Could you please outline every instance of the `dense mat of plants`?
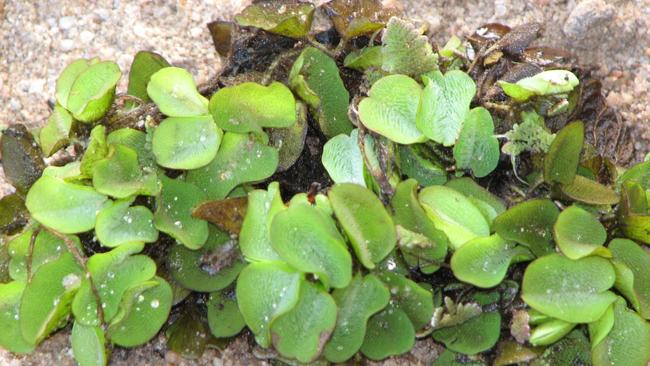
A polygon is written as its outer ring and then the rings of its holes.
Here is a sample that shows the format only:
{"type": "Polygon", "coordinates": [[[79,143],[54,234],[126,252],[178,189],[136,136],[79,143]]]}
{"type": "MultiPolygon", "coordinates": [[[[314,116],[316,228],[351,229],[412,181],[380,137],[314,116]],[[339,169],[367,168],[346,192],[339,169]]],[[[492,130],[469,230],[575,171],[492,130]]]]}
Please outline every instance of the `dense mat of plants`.
{"type": "Polygon", "coordinates": [[[532,45],[542,31],[537,23],[512,28],[489,23],[464,40],[453,37],[444,46],[434,45],[425,25],[410,22],[372,0],[334,0],[320,7],[293,1],[257,2],[231,21],[209,24],[217,50],[228,61],[224,70],[207,84],[197,87],[190,73],[150,51],[135,55],[126,93],[115,93],[122,72],[112,60],[80,59],[67,66],[58,79],[53,111],[44,128],[29,130],[21,125],[3,126],[1,146],[3,170],[17,192],[0,199],[0,346],[16,353],[30,353],[51,333],[72,323],[71,345],[79,365],[105,365],[113,346],[132,347],[146,343],[163,328],[170,348],[189,358],[199,357],[207,346],[221,347],[242,331],[268,352],[258,354],[288,364],[379,360],[409,352],[418,339],[433,339],[442,350],[434,365],[646,365],[650,359],[650,215],[648,204],[650,161],[628,167],[634,156],[630,133],[605,104],[598,82],[566,52],[532,45]],[[315,15],[332,23],[327,31],[312,30],[315,15]]]}

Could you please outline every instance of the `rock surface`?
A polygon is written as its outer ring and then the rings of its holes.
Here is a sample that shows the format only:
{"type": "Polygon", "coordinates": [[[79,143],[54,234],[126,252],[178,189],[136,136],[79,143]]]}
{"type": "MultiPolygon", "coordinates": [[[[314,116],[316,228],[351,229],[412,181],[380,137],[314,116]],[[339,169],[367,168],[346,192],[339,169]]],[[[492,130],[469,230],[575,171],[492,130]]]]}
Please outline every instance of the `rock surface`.
{"type": "MultiPolygon", "coordinates": [[[[204,24],[215,19],[227,19],[245,6],[248,0],[96,0],[91,7],[86,0],[0,0],[0,124],[25,123],[33,127],[43,125],[49,114],[48,102],[52,103],[57,75],[70,61],[82,57],[97,57],[116,60],[125,75],[135,53],[142,49],[158,51],[174,64],[188,69],[199,82],[205,81],[221,66],[204,24]]],[[[650,0],[410,0],[403,0],[402,7],[408,15],[428,22],[439,43],[444,43],[451,34],[464,35],[487,22],[502,22],[512,26],[532,21],[542,22],[545,26],[545,36],[538,43],[573,50],[584,64],[597,65],[597,75],[602,78],[609,103],[618,109],[625,120],[639,129],[637,147],[646,151],[650,137],[650,0]]],[[[240,337],[224,351],[210,350],[199,360],[185,360],[167,350],[161,336],[145,346],[133,350],[115,349],[111,361],[112,365],[216,365],[265,364],[255,360],[245,337],[240,337]]],[[[63,330],[45,341],[34,354],[16,357],[0,349],[0,365],[74,365],[67,332],[63,330]]],[[[414,354],[435,355],[438,349],[431,341],[419,342],[414,354]]],[[[0,169],[0,197],[11,189],[4,183],[0,169]]],[[[408,364],[412,358],[388,361],[384,364],[408,364]]],[[[125,88],[126,78],[122,78],[121,88],[125,88]]],[[[383,0],[394,3],[398,0],[383,0]]]]}

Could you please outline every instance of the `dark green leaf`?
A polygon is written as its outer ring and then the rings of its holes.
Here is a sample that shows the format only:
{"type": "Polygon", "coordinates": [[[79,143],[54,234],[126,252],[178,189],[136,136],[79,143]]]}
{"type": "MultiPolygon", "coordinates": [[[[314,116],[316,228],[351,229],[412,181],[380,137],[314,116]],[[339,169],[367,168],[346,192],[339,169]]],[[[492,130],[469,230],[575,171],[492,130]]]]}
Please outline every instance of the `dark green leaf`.
{"type": "Polygon", "coordinates": [[[557,134],[550,147],[544,161],[544,176],[546,181],[550,183],[556,182],[563,184],[571,184],[574,180],[580,159],[580,153],[583,147],[584,135],[584,124],[580,121],[576,121],[567,125],[561,130],[557,134]]]}
{"type": "Polygon", "coordinates": [[[541,256],[552,251],[553,227],[559,215],[559,210],[552,201],[545,199],[534,199],[514,206],[497,217],[494,222],[494,228],[497,234],[506,240],[513,241],[526,246],[537,256],[541,256]]]}
{"type": "Polygon", "coordinates": [[[154,52],[148,51],[139,51],[134,57],[129,74],[129,80],[127,94],[138,98],[145,103],[150,102],[150,99],[147,93],[147,86],[152,75],[160,69],[170,66],[170,64],[160,55],[154,52]]]}
{"type": "Polygon", "coordinates": [[[3,130],[0,142],[0,156],[2,156],[2,166],[4,171],[5,179],[20,192],[27,192],[32,185],[41,175],[45,167],[42,154],[31,133],[22,125],[14,125],[3,130]]]}

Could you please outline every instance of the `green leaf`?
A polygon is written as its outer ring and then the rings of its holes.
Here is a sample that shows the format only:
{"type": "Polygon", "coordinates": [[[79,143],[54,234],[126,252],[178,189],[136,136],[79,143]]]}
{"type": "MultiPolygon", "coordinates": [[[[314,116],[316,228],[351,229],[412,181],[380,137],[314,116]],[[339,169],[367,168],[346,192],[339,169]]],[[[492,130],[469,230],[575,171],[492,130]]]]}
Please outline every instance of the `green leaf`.
{"type": "Polygon", "coordinates": [[[327,340],[330,336],[337,322],[337,307],[333,298],[327,293],[311,282],[304,281],[300,287],[300,293],[298,302],[290,311],[277,317],[271,326],[273,345],[278,352],[285,357],[294,359],[304,363],[312,362],[319,356],[327,340]]]}
{"type": "Polygon", "coordinates": [[[105,61],[92,64],[78,75],[72,84],[68,95],[65,101],[59,100],[59,103],[63,106],[73,115],[75,119],[84,122],[91,122],[99,120],[107,113],[111,106],[115,92],[116,85],[121,77],[121,72],[118,65],[111,61],[105,61]]]}
{"type": "Polygon", "coordinates": [[[537,326],[531,330],[529,342],[534,346],[546,346],[554,343],[561,339],[569,333],[575,328],[576,324],[557,319],[552,319],[537,326]]]}
{"type": "Polygon", "coordinates": [[[250,261],[270,261],[279,260],[280,258],[271,245],[270,230],[273,219],[277,213],[282,211],[285,207],[280,194],[279,185],[276,181],[269,184],[267,191],[261,190],[254,190],[248,193],[248,208],[241,229],[239,239],[239,246],[246,259],[250,261]]]}
{"type": "Polygon", "coordinates": [[[615,275],[612,265],[605,259],[598,257],[587,257],[576,260],[572,260],[557,254],[549,254],[534,261],[528,266],[524,275],[522,287],[522,298],[531,307],[545,314],[568,322],[579,323],[588,323],[598,320],[604,313],[609,305],[616,300],[616,295],[608,290],[614,285],[615,275]]]}
{"type": "Polygon", "coordinates": [[[329,138],[342,134],[349,134],[354,127],[348,117],[348,108],[350,96],[340,76],[338,67],[335,61],[322,51],[312,47],[306,47],[294,63],[289,75],[289,81],[291,89],[306,103],[310,106],[318,122],[321,132],[329,138]]]}
{"type": "Polygon", "coordinates": [[[579,175],[576,175],[572,183],[561,186],[562,193],[571,199],[593,205],[608,205],[619,203],[619,196],[611,189],[597,182],[579,175]]]}
{"type": "Polygon", "coordinates": [[[434,223],[428,216],[418,201],[417,194],[417,183],[414,179],[409,179],[398,184],[391,201],[391,206],[394,212],[393,219],[398,228],[398,233],[400,234],[399,228],[402,227],[409,231],[423,235],[430,241],[427,245],[416,245],[412,243],[404,242],[402,235],[398,236],[398,244],[405,260],[411,267],[417,267],[422,272],[426,274],[432,273],[439,268],[438,263],[443,262],[447,254],[448,240],[445,234],[436,228],[434,223]]]}
{"type": "Polygon", "coordinates": [[[14,353],[31,353],[34,348],[34,344],[27,341],[23,338],[20,325],[21,325],[19,312],[21,300],[25,286],[25,282],[19,281],[15,281],[7,283],[0,283],[0,324],[2,324],[2,332],[0,332],[0,347],[14,353]]]}
{"type": "Polygon", "coordinates": [[[422,94],[417,113],[417,128],[428,138],[445,146],[452,146],[459,137],[466,117],[469,112],[469,106],[476,92],[476,86],[473,80],[464,72],[457,70],[451,70],[444,75],[437,71],[432,74],[432,79],[425,77],[425,87],[422,94]]]}
{"type": "Polygon", "coordinates": [[[295,204],[275,215],[270,228],[270,235],[272,247],[279,256],[291,266],[303,272],[312,273],[318,277],[325,287],[343,288],[347,286],[351,279],[352,258],[348,252],[344,241],[337,229],[335,221],[330,217],[325,215],[316,207],[306,204],[295,204]]]}
{"type": "Polygon", "coordinates": [[[286,86],[278,82],[274,82],[267,86],[251,82],[247,82],[234,86],[223,88],[216,92],[210,100],[209,109],[217,125],[226,131],[241,133],[254,132],[261,132],[264,127],[282,128],[289,127],[296,123],[296,103],[292,93],[286,86]]]}
{"type": "Polygon", "coordinates": [[[26,341],[33,344],[38,344],[52,332],[65,324],[70,311],[70,304],[81,282],[82,272],[71,253],[64,253],[56,260],[42,265],[26,286],[22,297],[19,314],[22,334],[26,341]]]}
{"type": "Polygon", "coordinates": [[[398,163],[401,173],[415,180],[423,186],[437,185],[444,184],[447,180],[447,173],[445,168],[438,158],[431,153],[425,144],[414,144],[410,145],[398,145],[398,163]]]}
{"type": "Polygon", "coordinates": [[[197,219],[191,216],[193,208],[199,203],[205,201],[205,196],[201,189],[190,183],[177,179],[171,179],[166,177],[162,177],[163,187],[162,191],[156,202],[157,208],[154,214],[154,224],[155,228],[171,236],[189,249],[197,249],[202,247],[208,238],[208,224],[206,221],[197,219]]]}
{"type": "Polygon", "coordinates": [[[49,176],[43,176],[33,185],[26,197],[26,206],[34,219],[46,226],[67,234],[84,232],[92,229],[95,225],[95,217],[98,211],[102,209],[107,202],[107,197],[98,193],[90,187],[74,184],[49,176]]]}
{"type": "Polygon", "coordinates": [[[617,277],[615,287],[624,295],[643,318],[650,319],[650,254],[633,241],[626,239],[615,239],[610,242],[609,246],[614,262],[613,262],[617,277]],[[621,264],[625,265],[626,269],[621,268],[621,264]]]}
{"type": "Polygon", "coordinates": [[[645,190],[650,189],[650,161],[645,161],[631,167],[621,175],[617,178],[616,185],[617,191],[627,182],[632,182],[640,184],[645,190]]]}
{"type": "Polygon", "coordinates": [[[520,247],[506,241],[497,235],[493,235],[489,237],[482,237],[476,238],[466,243],[455,252],[451,259],[451,267],[455,277],[463,281],[482,288],[489,288],[498,285],[505,277],[510,264],[516,260],[526,259],[529,260],[533,258],[532,254],[524,247],[520,247]]]}
{"type": "Polygon", "coordinates": [[[605,229],[598,219],[591,213],[577,206],[570,206],[559,215],[554,227],[554,237],[557,244],[564,255],[571,259],[579,259],[586,256],[593,255],[598,255],[608,258],[612,256],[607,249],[603,247],[607,237],[607,233],[605,229]]]}
{"type": "Polygon", "coordinates": [[[162,187],[161,183],[156,172],[157,168],[155,158],[152,151],[151,140],[152,137],[141,131],[129,128],[123,128],[111,132],[106,138],[106,143],[110,145],[122,145],[136,151],[139,164],[142,175],[143,186],[139,193],[141,195],[155,196],[159,194],[162,187]]]}
{"type": "Polygon", "coordinates": [[[359,261],[367,268],[372,269],[394,249],[396,242],[396,233],[394,224],[380,200],[368,189],[352,183],[344,183],[333,186],[328,194],[335,215],[349,239],[359,261]]]}
{"type": "Polygon", "coordinates": [[[405,75],[391,75],[383,78],[374,83],[369,92],[369,96],[359,103],[359,117],[362,123],[369,129],[382,135],[395,142],[402,144],[411,144],[425,141],[426,137],[416,128],[416,116],[422,91],[420,86],[416,81],[405,75]]]}
{"type": "Polygon", "coordinates": [[[360,349],[365,356],[372,360],[381,360],[394,355],[399,355],[408,352],[413,346],[415,342],[415,331],[409,318],[405,312],[393,304],[389,303],[385,309],[369,318],[365,337],[363,343],[360,349]]]}
{"type": "Polygon", "coordinates": [[[506,211],[506,207],[500,199],[481,186],[472,179],[468,177],[463,177],[450,180],[445,185],[463,194],[481,211],[488,222],[492,225],[496,217],[506,211]]]}
{"type": "MultiPolygon", "coordinates": [[[[358,143],[358,130],[354,129],[349,136],[342,134],[328,140],[323,147],[323,151],[321,160],[328,174],[335,183],[354,183],[365,187],[364,168],[364,161],[358,143]]],[[[366,140],[371,139],[367,135],[366,140]]]]}
{"type": "Polygon", "coordinates": [[[22,125],[14,125],[2,131],[2,135],[0,141],[0,156],[2,156],[2,166],[6,181],[17,189],[21,194],[27,192],[40,176],[45,168],[45,164],[43,160],[42,154],[31,133],[22,125]]]}
{"type": "Polygon", "coordinates": [[[230,285],[244,267],[243,261],[239,258],[240,254],[235,242],[225,233],[210,225],[210,234],[204,246],[197,250],[192,250],[182,245],[176,245],[171,248],[168,258],[168,266],[172,278],[181,285],[193,291],[206,292],[211,292],[223,289],[230,285]]]}
{"type": "Polygon", "coordinates": [[[350,68],[362,71],[369,68],[380,68],[382,65],[382,46],[367,46],[363,48],[352,52],[347,55],[344,60],[344,67],[350,68]]]}
{"type": "Polygon", "coordinates": [[[87,326],[75,322],[72,328],[70,339],[75,360],[80,366],[103,366],[107,364],[107,356],[105,346],[105,339],[103,331],[99,326],[87,326]]]}
{"type": "Polygon", "coordinates": [[[186,181],[194,184],[206,193],[206,199],[213,200],[223,199],[238,185],[242,183],[259,181],[270,177],[275,171],[278,165],[278,153],[276,149],[261,143],[251,135],[228,132],[223,136],[217,157],[206,166],[195,170],[189,171],[186,177],[186,181]]]}
{"type": "Polygon", "coordinates": [[[59,150],[65,145],[67,144],[71,129],[73,120],[71,115],[64,108],[57,104],[54,108],[44,127],[41,130],[39,134],[39,142],[44,154],[49,157],[59,150]]]}
{"type": "Polygon", "coordinates": [[[55,95],[58,103],[62,106],[67,109],[67,103],[73,84],[79,76],[91,66],[98,63],[100,59],[94,58],[92,59],[79,59],[72,62],[66,66],[59,76],[56,83],[56,90],[55,95]]]}
{"type": "Polygon", "coordinates": [[[144,255],[131,255],[135,253],[141,251],[143,246],[140,242],[123,245],[106,253],[95,254],[89,259],[87,265],[102,305],[98,304],[89,280],[84,279],[72,305],[72,310],[78,323],[90,326],[100,325],[97,316],[97,307],[101,305],[106,322],[112,321],[118,315],[120,303],[125,293],[131,288],[151,279],[156,274],[156,265],[151,258],[144,255]]]}
{"type": "Polygon", "coordinates": [[[303,275],[282,262],[259,262],[250,264],[242,271],[237,281],[236,288],[237,301],[242,315],[248,327],[255,335],[257,343],[264,347],[268,347],[271,343],[271,337],[270,328],[272,324],[278,317],[294,308],[298,302],[300,289],[303,275]]]}
{"type": "Polygon", "coordinates": [[[382,38],[383,45],[381,50],[382,62],[382,69],[391,74],[402,74],[416,76],[437,69],[437,56],[433,51],[428,38],[422,34],[425,29],[417,29],[411,23],[393,16],[388,23],[382,38]]]}
{"type": "Polygon", "coordinates": [[[152,75],[161,69],[171,65],[160,55],[154,52],[148,51],[139,51],[134,57],[130,70],[127,94],[138,98],[145,103],[147,103],[151,101],[147,93],[147,86],[152,75]]]}
{"type": "Polygon", "coordinates": [[[494,222],[494,229],[499,236],[508,241],[514,241],[527,247],[537,256],[541,256],[549,253],[553,251],[553,227],[560,213],[560,212],[553,202],[547,199],[534,199],[515,205],[497,217],[494,222]]]}
{"type": "MultiPolygon", "coordinates": [[[[35,238],[33,249],[31,253],[31,270],[32,276],[42,265],[56,260],[63,254],[68,252],[64,241],[47,231],[41,230],[35,238]]],[[[17,281],[27,281],[28,277],[27,269],[27,265],[30,249],[31,238],[34,233],[34,229],[28,229],[7,243],[8,251],[11,257],[8,267],[11,278],[17,281]]],[[[67,237],[76,245],[78,249],[81,249],[81,244],[79,240],[75,235],[67,237]]]]}
{"type": "Polygon", "coordinates": [[[609,333],[613,327],[615,319],[614,318],[614,308],[615,304],[612,304],[607,310],[601,318],[594,322],[588,324],[589,337],[593,348],[603,340],[609,333]]]}
{"type": "Polygon", "coordinates": [[[115,318],[119,320],[110,324],[108,328],[107,333],[114,344],[123,347],[133,347],[141,345],[147,342],[155,336],[159,331],[168,318],[171,307],[171,303],[173,295],[170,285],[163,279],[156,276],[153,280],[145,284],[147,288],[141,291],[136,288],[132,288],[128,293],[126,293],[120,307],[121,314],[115,318]]]}
{"type": "Polygon", "coordinates": [[[373,274],[369,274],[364,277],[357,273],[346,288],[335,290],[332,295],[338,307],[337,325],[325,347],[324,354],[328,361],[336,363],[347,361],[359,350],[363,343],[368,319],[387,305],[390,299],[390,293],[384,284],[373,274]]]}
{"type": "Polygon", "coordinates": [[[264,2],[251,5],[247,7],[239,14],[234,17],[237,23],[242,26],[250,26],[263,29],[269,32],[292,38],[300,39],[306,37],[311,28],[315,6],[310,3],[306,3],[295,1],[277,1],[275,2],[264,2]]]}
{"type": "Polygon", "coordinates": [[[552,183],[571,184],[574,180],[580,159],[580,154],[583,146],[584,136],[584,124],[580,121],[576,121],[567,125],[558,132],[549,149],[544,161],[544,177],[547,182],[552,183]]]}
{"type": "Polygon", "coordinates": [[[140,242],[149,243],[157,242],[158,236],[158,232],[153,225],[153,215],[147,207],[143,206],[137,206],[129,207],[132,201],[127,200],[123,201],[117,201],[99,211],[97,218],[95,230],[95,234],[102,245],[106,247],[115,247],[123,244],[140,242]]]}
{"type": "Polygon", "coordinates": [[[208,309],[207,314],[209,327],[212,335],[219,338],[230,337],[234,336],[241,332],[246,325],[244,319],[239,310],[237,300],[233,293],[221,291],[212,293],[206,305],[208,309]]]}
{"type": "Polygon", "coordinates": [[[432,186],[422,189],[419,195],[419,200],[430,219],[434,222],[436,228],[444,232],[448,238],[451,246],[455,251],[468,241],[477,237],[489,236],[490,232],[490,228],[488,223],[481,212],[466,196],[451,188],[443,186],[432,186]]]}
{"type": "Polygon", "coordinates": [[[444,343],[447,348],[453,351],[469,355],[476,354],[487,350],[493,347],[499,339],[501,323],[501,315],[497,312],[487,312],[471,318],[460,324],[450,327],[443,328],[435,330],[432,334],[434,340],[444,343]]]}
{"type": "Polygon", "coordinates": [[[594,366],[617,365],[644,366],[650,361],[650,324],[634,312],[627,308],[624,300],[620,296],[614,305],[614,326],[607,336],[599,343],[595,346],[592,352],[592,361],[594,366]]]}
{"type": "Polygon", "coordinates": [[[96,163],[107,156],[109,152],[109,146],[106,141],[106,127],[102,125],[97,125],[91,130],[89,142],[81,161],[80,172],[86,177],[92,177],[94,171],[94,167],[96,163]]]}
{"type": "Polygon", "coordinates": [[[527,101],[531,96],[543,96],[557,94],[567,93],[573,90],[579,83],[578,77],[568,70],[546,70],[535,75],[521,79],[515,83],[511,83],[501,80],[498,81],[504,92],[516,101],[521,102],[527,101]]]}
{"type": "Polygon", "coordinates": [[[95,162],[93,172],[93,185],[97,192],[117,198],[126,198],[134,195],[144,189],[144,183],[141,168],[138,162],[137,154],[132,148],[120,145],[110,147],[107,157],[95,162]]]}
{"type": "Polygon", "coordinates": [[[198,93],[197,89],[191,74],[182,68],[174,67],[165,67],[151,75],[150,80],[147,86],[147,93],[151,99],[159,108],[162,113],[170,117],[187,117],[200,116],[209,114],[208,107],[208,100],[198,93]]]}
{"type": "Polygon", "coordinates": [[[395,307],[404,311],[411,321],[415,330],[419,330],[431,322],[434,309],[433,297],[432,293],[416,283],[402,275],[390,272],[381,272],[376,275],[387,285],[392,297],[392,301],[395,307]]]}
{"type": "Polygon", "coordinates": [[[152,142],[152,150],[158,164],[164,167],[172,169],[197,169],[210,163],[217,154],[223,133],[215,124],[210,116],[200,116],[196,117],[173,117],[163,120],[158,127],[154,130],[152,142]]]}
{"type": "Polygon", "coordinates": [[[499,143],[494,134],[494,125],[490,113],[485,109],[480,106],[471,110],[466,117],[457,142],[454,147],[453,152],[457,168],[462,169],[468,169],[472,170],[473,175],[480,178],[485,176],[492,172],[497,166],[500,156],[499,143]]]}

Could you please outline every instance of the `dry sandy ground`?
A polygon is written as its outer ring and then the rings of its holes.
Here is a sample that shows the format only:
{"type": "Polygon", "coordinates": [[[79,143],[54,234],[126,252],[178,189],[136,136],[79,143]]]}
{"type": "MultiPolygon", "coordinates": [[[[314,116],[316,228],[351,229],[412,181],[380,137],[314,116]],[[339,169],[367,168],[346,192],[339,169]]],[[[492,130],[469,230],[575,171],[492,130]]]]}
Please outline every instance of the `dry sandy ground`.
{"type": "MultiPolygon", "coordinates": [[[[204,81],[221,66],[204,25],[213,19],[228,19],[245,5],[245,0],[0,0],[0,124],[25,123],[31,126],[43,125],[49,114],[48,101],[52,101],[56,78],[68,62],[81,57],[97,57],[116,60],[126,75],[134,53],[142,49],[153,50],[160,53],[173,63],[189,69],[199,82],[204,81]]],[[[627,122],[639,128],[637,147],[646,151],[650,137],[650,0],[409,0],[402,5],[408,15],[428,21],[439,42],[443,42],[452,34],[463,35],[472,31],[481,24],[495,21],[513,25],[536,20],[545,25],[546,33],[540,44],[566,48],[574,51],[583,63],[595,65],[604,82],[609,102],[619,110],[627,122]]],[[[116,350],[112,363],[122,365],[199,364],[203,365],[244,364],[246,349],[241,341],[217,357],[217,351],[210,351],[199,361],[185,361],[165,350],[164,341],[160,338],[135,351],[116,350]]],[[[73,365],[67,334],[60,332],[44,343],[35,354],[25,357],[15,357],[0,349],[0,365],[73,365]]],[[[0,195],[9,191],[0,174],[0,195]]]]}

